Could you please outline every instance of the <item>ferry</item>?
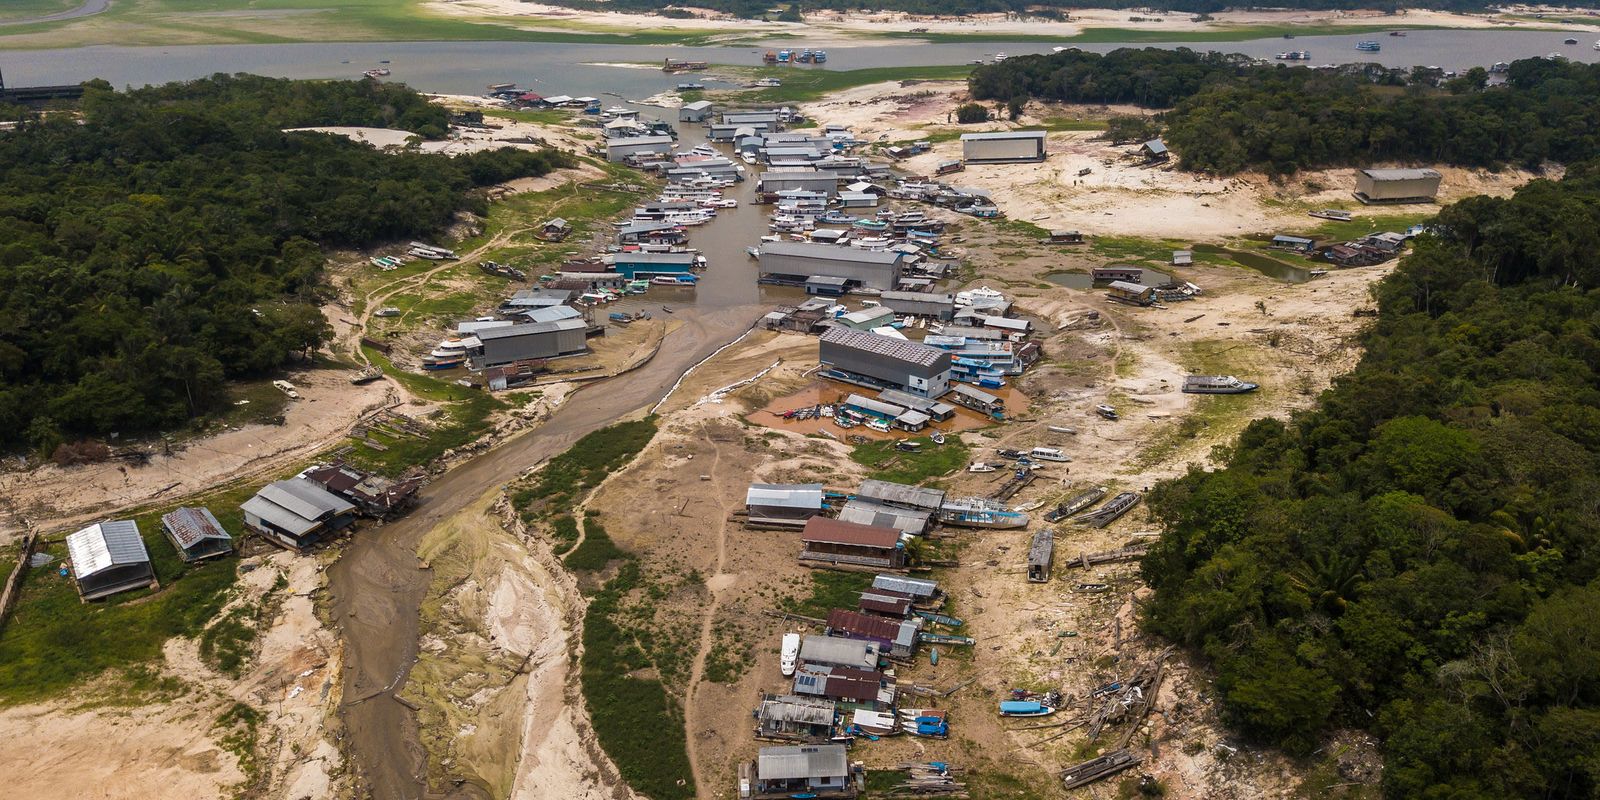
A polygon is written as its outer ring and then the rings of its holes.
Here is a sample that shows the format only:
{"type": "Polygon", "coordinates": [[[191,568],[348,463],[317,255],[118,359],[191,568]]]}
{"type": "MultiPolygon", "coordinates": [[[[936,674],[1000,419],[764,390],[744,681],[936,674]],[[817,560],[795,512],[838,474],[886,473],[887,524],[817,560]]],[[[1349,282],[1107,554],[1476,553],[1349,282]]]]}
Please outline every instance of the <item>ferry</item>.
{"type": "Polygon", "coordinates": [[[1208,394],[1241,394],[1251,392],[1259,388],[1258,384],[1245,382],[1233,376],[1211,375],[1191,375],[1186,377],[1181,391],[1185,393],[1208,394]]]}
{"type": "Polygon", "coordinates": [[[1357,43],[1356,48],[1358,51],[1369,52],[1378,52],[1382,49],[1379,41],[1365,40],[1357,43]]]}
{"type": "Polygon", "coordinates": [[[1295,61],[1309,61],[1311,58],[1310,52],[1303,50],[1298,50],[1280,53],[1275,56],[1276,60],[1295,61]]]}
{"type": "Polygon", "coordinates": [[[458,338],[450,338],[443,341],[426,356],[422,360],[422,369],[430,371],[444,370],[462,366],[466,360],[466,345],[464,341],[458,338]]]}

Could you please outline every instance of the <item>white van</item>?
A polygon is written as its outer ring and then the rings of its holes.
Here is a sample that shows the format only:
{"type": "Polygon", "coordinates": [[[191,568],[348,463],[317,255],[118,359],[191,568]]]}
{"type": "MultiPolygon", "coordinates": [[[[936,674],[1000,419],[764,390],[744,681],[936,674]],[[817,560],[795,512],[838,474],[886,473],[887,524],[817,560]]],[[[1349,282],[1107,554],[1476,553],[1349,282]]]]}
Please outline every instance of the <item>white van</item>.
{"type": "Polygon", "coordinates": [[[782,640],[780,659],[780,672],[785,677],[791,677],[795,673],[801,644],[800,633],[785,633],[782,640]]]}
{"type": "Polygon", "coordinates": [[[1042,461],[1061,462],[1070,462],[1071,458],[1057,449],[1045,447],[1035,447],[1029,451],[1028,456],[1033,459],[1042,461]]]}

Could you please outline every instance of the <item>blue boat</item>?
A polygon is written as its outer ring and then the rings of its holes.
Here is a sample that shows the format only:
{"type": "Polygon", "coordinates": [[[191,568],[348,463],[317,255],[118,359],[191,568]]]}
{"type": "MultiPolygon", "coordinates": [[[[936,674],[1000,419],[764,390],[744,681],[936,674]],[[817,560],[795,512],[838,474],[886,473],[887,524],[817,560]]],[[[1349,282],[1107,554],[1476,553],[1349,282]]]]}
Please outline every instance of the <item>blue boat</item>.
{"type": "Polygon", "coordinates": [[[1033,717],[1044,716],[1055,713],[1055,709],[1036,701],[1027,700],[1025,701],[1000,701],[999,706],[999,712],[1001,716],[1012,717],[1033,717]]]}
{"type": "Polygon", "coordinates": [[[1380,43],[1377,41],[1366,40],[1357,43],[1356,48],[1358,51],[1369,52],[1378,52],[1382,49],[1380,43]]]}
{"type": "Polygon", "coordinates": [[[814,63],[825,63],[827,59],[827,54],[825,50],[818,50],[813,53],[814,63]]]}

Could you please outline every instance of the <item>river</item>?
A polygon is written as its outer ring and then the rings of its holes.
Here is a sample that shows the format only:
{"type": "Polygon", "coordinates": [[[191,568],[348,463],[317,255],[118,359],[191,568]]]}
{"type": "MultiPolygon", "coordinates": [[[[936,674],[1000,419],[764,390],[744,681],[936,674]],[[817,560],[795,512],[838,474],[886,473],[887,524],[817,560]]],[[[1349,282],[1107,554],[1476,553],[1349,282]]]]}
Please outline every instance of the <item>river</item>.
{"type": "MultiPolygon", "coordinates": [[[[764,47],[694,47],[502,42],[391,42],[387,43],[309,43],[128,47],[102,46],[49,50],[14,51],[9,59],[0,54],[0,65],[12,85],[55,85],[103,77],[117,87],[192,79],[218,73],[245,72],[291,78],[353,78],[386,60],[394,79],[424,91],[479,95],[489,83],[514,82],[544,94],[597,95],[607,91],[638,99],[672,88],[682,78],[647,69],[599,66],[572,69],[576,64],[617,63],[659,64],[666,57],[736,65],[759,65],[764,47]]],[[[1101,52],[1127,46],[1178,47],[1241,53],[1264,58],[1292,48],[1310,51],[1312,64],[1374,62],[1389,66],[1431,65],[1458,70],[1558,52],[1574,60],[1593,62],[1600,56],[1586,34],[1548,31],[1468,30],[1416,30],[1401,38],[1369,34],[1260,39],[1240,42],[1081,45],[1083,50],[1101,52]],[[1366,53],[1355,50],[1357,40],[1380,39],[1382,52],[1366,53]],[[1563,45],[1563,39],[1575,37],[1578,45],[1563,45]]],[[[1051,52],[1051,44],[996,41],[954,44],[896,44],[829,48],[829,62],[822,67],[798,65],[793,69],[841,69],[962,64],[1000,52],[1016,55],[1051,52]]],[[[770,42],[772,48],[804,46],[803,40],[770,42]]]]}

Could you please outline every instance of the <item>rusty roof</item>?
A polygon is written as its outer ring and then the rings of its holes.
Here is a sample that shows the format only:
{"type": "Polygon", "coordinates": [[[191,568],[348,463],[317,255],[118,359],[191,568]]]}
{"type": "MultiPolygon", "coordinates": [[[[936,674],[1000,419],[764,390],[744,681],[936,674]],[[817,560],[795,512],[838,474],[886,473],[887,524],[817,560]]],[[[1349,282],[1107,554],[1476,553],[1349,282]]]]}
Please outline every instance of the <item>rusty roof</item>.
{"type": "Polygon", "coordinates": [[[889,549],[897,546],[900,538],[900,532],[894,528],[846,522],[824,517],[810,517],[801,535],[802,542],[859,546],[889,549]]]}

